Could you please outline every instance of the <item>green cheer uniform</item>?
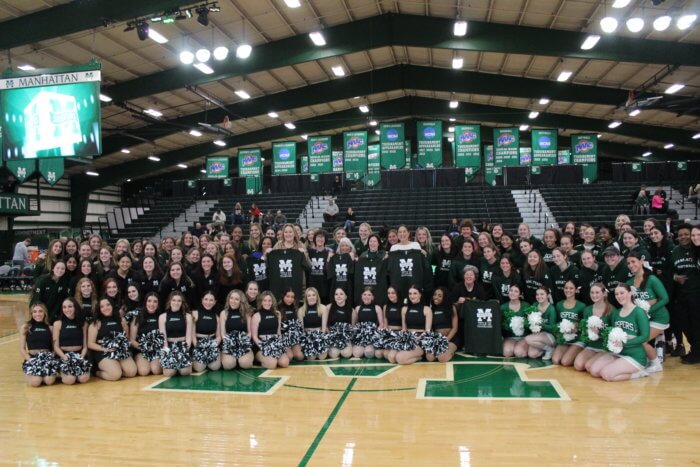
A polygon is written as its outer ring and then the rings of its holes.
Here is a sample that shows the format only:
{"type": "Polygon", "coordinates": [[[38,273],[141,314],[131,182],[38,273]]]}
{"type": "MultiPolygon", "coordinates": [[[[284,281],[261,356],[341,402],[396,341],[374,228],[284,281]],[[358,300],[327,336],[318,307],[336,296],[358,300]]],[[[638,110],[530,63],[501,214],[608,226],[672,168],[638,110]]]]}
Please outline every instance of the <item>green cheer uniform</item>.
{"type": "MultiPolygon", "coordinates": [[[[547,334],[550,340],[551,344],[555,344],[555,339],[553,333],[555,332],[557,319],[557,314],[556,310],[553,305],[548,305],[547,309],[542,313],[542,318],[541,331],[547,334]]],[[[527,321],[524,325],[528,326],[527,321]]],[[[536,306],[538,304],[533,304],[536,306]]]]}
{"type": "Polygon", "coordinates": [[[636,298],[648,301],[656,300],[656,303],[651,306],[648,312],[650,321],[650,325],[652,328],[664,330],[669,327],[670,319],[670,315],[666,306],[669,302],[669,296],[661,280],[655,276],[651,275],[647,279],[644,289],[636,289],[633,285],[634,279],[627,280],[627,284],[633,287],[636,298]]]}
{"type": "Polygon", "coordinates": [[[620,356],[628,361],[640,370],[646,366],[647,362],[646,351],[642,345],[649,340],[650,327],[648,319],[644,310],[636,306],[628,316],[622,317],[619,309],[613,310],[611,320],[612,326],[621,328],[628,334],[628,340],[624,343],[620,356]]]}
{"type": "MultiPolygon", "coordinates": [[[[558,302],[555,306],[557,314],[557,324],[556,331],[559,332],[558,325],[562,320],[567,319],[577,325],[583,316],[583,312],[587,305],[579,301],[577,299],[573,308],[566,308],[563,301],[558,302]]],[[[585,343],[581,342],[579,335],[579,339],[568,343],[568,345],[576,345],[581,347],[585,347],[585,343]]]]}
{"type": "Polygon", "coordinates": [[[525,312],[530,306],[527,302],[521,301],[520,308],[517,312],[510,309],[510,302],[503,303],[500,307],[503,317],[504,326],[503,333],[503,338],[510,338],[515,340],[519,340],[524,338],[525,334],[527,334],[527,318],[525,312]],[[509,327],[509,323],[505,322],[507,314],[511,317],[521,317],[525,319],[524,325],[525,331],[523,336],[515,336],[512,332],[509,327]],[[508,325],[508,329],[504,329],[506,325],[508,325]]]}
{"type": "MultiPolygon", "coordinates": [[[[585,346],[596,352],[600,352],[607,351],[604,344],[600,338],[596,341],[591,341],[585,346]]],[[[594,315],[593,310],[593,304],[584,308],[581,320],[586,320],[594,315]]],[[[605,326],[610,326],[611,314],[607,314],[609,315],[600,317],[605,326]]]]}

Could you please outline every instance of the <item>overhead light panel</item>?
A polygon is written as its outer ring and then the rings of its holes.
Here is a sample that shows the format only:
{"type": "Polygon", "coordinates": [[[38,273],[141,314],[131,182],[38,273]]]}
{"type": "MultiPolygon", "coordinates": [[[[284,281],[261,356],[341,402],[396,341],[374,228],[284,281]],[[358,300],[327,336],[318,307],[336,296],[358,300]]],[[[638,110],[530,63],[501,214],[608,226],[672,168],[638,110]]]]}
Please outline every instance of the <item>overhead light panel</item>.
{"type": "Polygon", "coordinates": [[[98,172],[90,171],[86,171],[86,175],[95,177],[99,176],[99,174],[98,172]]]}
{"type": "Polygon", "coordinates": [[[693,139],[695,140],[700,139],[700,132],[692,136],[692,140],[693,139]]]}
{"type": "Polygon", "coordinates": [[[290,8],[299,8],[301,5],[300,1],[298,0],[284,0],[285,4],[290,8]]]}
{"type": "Polygon", "coordinates": [[[685,87],[685,84],[681,83],[675,83],[667,88],[665,91],[666,94],[673,94],[677,92],[685,87]]]}
{"type": "Polygon", "coordinates": [[[459,102],[456,100],[451,100],[449,103],[449,108],[454,109],[455,109],[459,106],[459,102]]]}
{"type": "Polygon", "coordinates": [[[181,63],[188,65],[193,63],[195,58],[195,54],[188,50],[187,50],[180,52],[179,57],[181,63]]]}
{"type": "Polygon", "coordinates": [[[100,94],[99,98],[100,100],[101,101],[107,103],[112,101],[112,98],[104,94],[100,94]]]}
{"type": "Polygon", "coordinates": [[[191,136],[200,137],[202,136],[202,132],[198,131],[200,130],[193,129],[189,131],[189,133],[191,136]]]}
{"type": "Polygon", "coordinates": [[[304,140],[308,140],[308,136],[307,134],[303,134],[302,136],[301,134],[301,138],[304,140]]]}
{"type": "Polygon", "coordinates": [[[529,127],[529,125],[523,124],[519,126],[519,130],[522,131],[527,131],[529,127]]]}
{"type": "Polygon", "coordinates": [[[628,114],[630,117],[634,117],[640,114],[641,112],[641,110],[637,108],[629,112],[628,114]]]}
{"type": "Polygon", "coordinates": [[[130,154],[131,152],[130,150],[126,148],[122,148],[121,151],[122,153],[126,154],[130,154]]]}
{"type": "Polygon", "coordinates": [[[208,75],[214,73],[214,70],[208,65],[204,63],[195,63],[193,66],[197,69],[203,73],[208,75]]]}
{"type": "Polygon", "coordinates": [[[461,69],[463,66],[464,61],[463,58],[459,57],[454,57],[452,60],[452,68],[455,69],[461,69]]]}
{"type": "Polygon", "coordinates": [[[246,59],[251,55],[252,51],[252,46],[248,44],[242,44],[237,47],[236,52],[236,56],[241,59],[246,59]]]}
{"type": "Polygon", "coordinates": [[[615,120],[617,121],[611,121],[613,122],[609,123],[608,128],[613,129],[619,127],[622,123],[623,122],[619,121],[615,120]]]}
{"type": "Polygon", "coordinates": [[[598,35],[590,35],[586,37],[586,38],[583,42],[580,47],[583,50],[590,50],[594,48],[600,40],[600,36],[598,35]]]}
{"type": "Polygon", "coordinates": [[[378,128],[376,131],[375,129],[375,134],[379,136],[380,135],[380,131],[378,128]]]}
{"type": "Polygon", "coordinates": [[[539,112],[537,111],[531,111],[528,116],[529,119],[534,119],[538,117],[539,116],[539,112]]]}
{"type": "Polygon", "coordinates": [[[654,29],[655,30],[660,32],[664,31],[669,28],[672,20],[672,18],[666,14],[655,19],[652,24],[654,29]]]}
{"type": "Polygon", "coordinates": [[[326,41],[325,38],[322,33],[318,31],[315,31],[308,34],[313,43],[317,46],[322,46],[326,45],[326,41]]]}
{"type": "Polygon", "coordinates": [[[642,157],[647,157],[652,155],[652,152],[651,151],[647,151],[642,154],[642,157]]]}
{"type": "Polygon", "coordinates": [[[278,118],[279,116],[277,112],[271,111],[270,113],[269,111],[267,115],[271,118],[278,118]]]}
{"type": "Polygon", "coordinates": [[[467,31],[467,21],[462,20],[458,20],[454,22],[453,30],[453,34],[458,37],[462,37],[466,35],[467,31]]]}
{"type": "Polygon", "coordinates": [[[452,117],[450,117],[449,120],[451,122],[455,122],[456,120],[456,118],[452,117]]]}
{"type": "Polygon", "coordinates": [[[359,110],[363,113],[368,113],[369,111],[369,107],[365,105],[361,105],[360,107],[359,105],[359,110]]]}
{"type": "Polygon", "coordinates": [[[613,3],[612,7],[618,9],[624,8],[630,4],[631,2],[631,0],[615,0],[613,3]]]}
{"type": "Polygon", "coordinates": [[[35,67],[29,64],[25,64],[18,66],[19,67],[17,68],[23,71],[31,71],[36,69],[35,67]]]}
{"type": "Polygon", "coordinates": [[[545,105],[549,103],[550,103],[550,99],[543,97],[544,98],[540,98],[539,103],[541,105],[545,105]]]}
{"type": "Polygon", "coordinates": [[[332,71],[335,76],[340,77],[345,76],[345,71],[343,67],[339,65],[337,65],[332,67],[332,71]]]}
{"type": "Polygon", "coordinates": [[[185,164],[177,164],[177,167],[184,169],[188,168],[189,167],[185,164]]]}
{"type": "Polygon", "coordinates": [[[219,46],[215,48],[213,52],[213,56],[215,60],[220,61],[224,60],[228,57],[229,51],[228,47],[223,46],[219,46]]]}
{"type": "Polygon", "coordinates": [[[287,128],[291,130],[296,129],[296,126],[291,122],[287,122],[283,125],[287,128]]]}
{"type": "Polygon", "coordinates": [[[205,174],[208,172],[204,169],[202,169],[199,171],[203,174],[205,174]]]}
{"type": "Polygon", "coordinates": [[[615,32],[618,26],[618,22],[617,19],[608,16],[601,19],[600,24],[602,31],[606,33],[611,33],[615,32]]]}
{"type": "Polygon", "coordinates": [[[208,61],[211,57],[211,53],[208,49],[204,48],[201,48],[196,51],[195,56],[198,61],[203,63],[208,61]]]}
{"type": "Polygon", "coordinates": [[[148,34],[149,38],[160,44],[164,44],[168,42],[168,39],[160,33],[152,28],[149,28],[149,30],[148,34]]]}
{"type": "Polygon", "coordinates": [[[160,158],[156,156],[148,156],[148,159],[154,162],[160,162],[160,158]]]}
{"type": "Polygon", "coordinates": [[[377,120],[370,120],[369,125],[372,126],[377,126],[378,123],[377,120]]]}
{"type": "Polygon", "coordinates": [[[642,17],[634,17],[632,18],[631,18],[626,21],[626,25],[629,31],[635,33],[640,32],[643,28],[645,23],[642,17]]]}
{"type": "Polygon", "coordinates": [[[573,72],[564,70],[563,72],[562,70],[557,78],[558,83],[559,82],[564,82],[568,80],[571,77],[572,73],[573,72]]]}
{"type": "Polygon", "coordinates": [[[225,147],[227,143],[222,140],[216,140],[212,142],[219,147],[225,147]]]}
{"type": "Polygon", "coordinates": [[[455,129],[455,127],[453,126],[449,126],[448,129],[448,133],[454,133],[455,129]]]}
{"type": "Polygon", "coordinates": [[[685,30],[691,27],[694,22],[695,22],[697,18],[697,14],[687,14],[689,15],[684,15],[679,18],[676,23],[677,28],[681,30],[685,30]]]}
{"type": "Polygon", "coordinates": [[[162,112],[158,111],[159,110],[149,108],[149,109],[144,110],[143,112],[147,114],[157,118],[162,117],[162,112]]]}
{"type": "Polygon", "coordinates": [[[249,99],[251,96],[244,90],[236,90],[235,93],[238,96],[242,99],[249,99]]]}
{"type": "Polygon", "coordinates": [[[662,147],[664,147],[664,149],[670,149],[674,147],[674,144],[672,143],[668,143],[662,147]]]}

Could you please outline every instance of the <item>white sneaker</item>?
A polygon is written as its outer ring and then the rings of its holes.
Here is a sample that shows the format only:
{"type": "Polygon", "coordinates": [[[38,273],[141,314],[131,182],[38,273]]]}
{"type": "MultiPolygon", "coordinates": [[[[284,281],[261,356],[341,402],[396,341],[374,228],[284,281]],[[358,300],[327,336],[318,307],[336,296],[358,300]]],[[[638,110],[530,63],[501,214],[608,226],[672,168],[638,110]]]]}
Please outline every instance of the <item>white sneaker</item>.
{"type": "Polygon", "coordinates": [[[645,369],[646,373],[652,373],[661,372],[663,371],[663,367],[659,359],[657,358],[655,359],[650,361],[645,369]]]}
{"type": "Polygon", "coordinates": [[[554,349],[554,348],[550,346],[546,346],[548,347],[545,347],[543,356],[542,357],[543,360],[551,360],[554,349]]]}
{"type": "Polygon", "coordinates": [[[641,378],[646,377],[649,375],[646,370],[640,370],[637,372],[632,374],[630,378],[631,379],[637,379],[641,378]]]}

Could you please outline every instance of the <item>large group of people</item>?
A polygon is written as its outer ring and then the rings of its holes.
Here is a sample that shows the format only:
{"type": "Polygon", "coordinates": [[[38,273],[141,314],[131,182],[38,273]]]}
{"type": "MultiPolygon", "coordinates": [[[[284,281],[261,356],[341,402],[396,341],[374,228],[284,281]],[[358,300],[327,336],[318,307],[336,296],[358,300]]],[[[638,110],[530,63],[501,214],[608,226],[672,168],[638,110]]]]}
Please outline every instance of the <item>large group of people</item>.
{"type": "Polygon", "coordinates": [[[30,304],[30,318],[21,329],[20,346],[29,385],[85,383],[93,375],[109,381],[148,374],[185,375],[193,371],[245,369],[257,364],[267,368],[285,367],[295,360],[360,357],[382,359],[403,365],[422,360],[447,362],[466,342],[462,314],[467,301],[497,301],[502,315],[503,357],[542,358],[611,381],[642,377],[662,370],[666,352],[690,364],[700,363],[700,261],[700,227],[682,223],[670,236],[664,226],[649,218],[638,233],[623,214],[613,224],[600,226],[566,224],[562,230],[548,227],[541,239],[533,237],[526,223],[511,234],[497,223],[477,233],[471,220],[455,221],[435,242],[426,226],[383,228],[380,236],[366,223],[359,224],[357,241],[351,241],[344,227],[335,228],[331,237],[322,229],[303,231],[299,225],[285,224],[265,229],[253,221],[245,238],[240,223],[216,235],[184,233],[178,238],[166,237],[159,242],[117,240],[112,248],[96,234],[79,243],[73,239],[52,241],[34,269],[36,277],[30,304]],[[684,348],[684,335],[690,345],[690,353],[684,348]]]}

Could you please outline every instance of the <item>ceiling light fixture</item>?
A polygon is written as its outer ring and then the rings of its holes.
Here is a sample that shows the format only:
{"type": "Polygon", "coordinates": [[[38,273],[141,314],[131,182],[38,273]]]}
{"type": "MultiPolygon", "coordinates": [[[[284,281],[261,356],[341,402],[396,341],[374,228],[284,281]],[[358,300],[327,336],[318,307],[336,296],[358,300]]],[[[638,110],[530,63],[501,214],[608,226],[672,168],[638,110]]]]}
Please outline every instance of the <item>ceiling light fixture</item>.
{"type": "Polygon", "coordinates": [[[302,136],[301,134],[301,138],[304,140],[308,140],[308,136],[307,134],[303,134],[302,136]]]}
{"type": "Polygon", "coordinates": [[[635,33],[636,33],[640,32],[643,28],[645,23],[643,18],[639,17],[635,17],[631,18],[626,21],[626,25],[629,31],[635,33]]]}
{"type": "Polygon", "coordinates": [[[270,113],[269,111],[267,115],[271,118],[278,118],[279,116],[277,112],[271,111],[270,113]]]}
{"type": "Polygon", "coordinates": [[[666,14],[655,19],[652,24],[654,29],[655,30],[660,32],[664,31],[669,28],[670,24],[671,24],[672,18],[666,14]]]}
{"type": "Polygon", "coordinates": [[[226,146],[226,142],[222,140],[216,140],[212,143],[220,147],[224,147],[226,146]]]}
{"type": "Polygon", "coordinates": [[[214,70],[208,65],[204,63],[195,63],[193,66],[203,73],[206,74],[213,74],[214,70]]]}
{"type": "Polygon", "coordinates": [[[449,103],[449,108],[454,109],[455,109],[459,106],[459,102],[456,100],[451,100],[449,103]]]}
{"type": "Polygon", "coordinates": [[[213,52],[213,56],[215,60],[220,61],[224,60],[228,57],[229,51],[228,47],[223,46],[219,46],[215,48],[213,52]]]}
{"type": "Polygon", "coordinates": [[[530,125],[523,124],[519,126],[519,130],[521,131],[525,131],[528,130],[529,126],[530,125]]]}
{"type": "Polygon", "coordinates": [[[335,76],[340,77],[345,76],[345,71],[343,67],[339,65],[337,65],[332,67],[332,71],[335,76]]]}
{"type": "Polygon", "coordinates": [[[681,83],[675,83],[667,88],[665,91],[666,94],[673,94],[677,92],[685,87],[685,84],[681,83]]]}
{"type": "Polygon", "coordinates": [[[296,126],[291,122],[287,122],[283,125],[287,128],[291,130],[296,129],[296,126]]]}
{"type": "Polygon", "coordinates": [[[455,69],[460,69],[463,67],[464,59],[460,57],[456,57],[452,59],[452,68],[455,69]]]}
{"type": "Polygon", "coordinates": [[[162,117],[163,113],[155,109],[150,108],[143,111],[143,112],[147,114],[157,118],[162,117]]]}
{"type": "Polygon", "coordinates": [[[112,101],[112,98],[104,94],[100,94],[99,98],[100,100],[101,101],[107,103],[112,101]]]}
{"type": "Polygon", "coordinates": [[[609,16],[601,19],[600,24],[602,31],[606,33],[611,33],[615,32],[618,26],[618,21],[614,18],[609,16]]]}
{"type": "Polygon", "coordinates": [[[285,4],[290,8],[299,8],[301,5],[300,1],[298,0],[284,0],[285,4]]]}
{"type": "Polygon", "coordinates": [[[664,147],[664,149],[670,149],[674,147],[674,144],[672,143],[668,143],[662,147],[664,147]]]}
{"type": "Polygon", "coordinates": [[[622,123],[623,122],[619,121],[615,120],[617,121],[611,121],[613,122],[609,123],[608,128],[613,129],[619,127],[622,123]]]}
{"type": "Polygon", "coordinates": [[[194,11],[198,14],[197,19],[197,21],[204,26],[208,26],[209,25],[209,21],[208,16],[210,10],[209,7],[205,6],[201,6],[194,11]]]}
{"type": "Polygon", "coordinates": [[[249,93],[248,93],[244,90],[236,90],[235,93],[238,96],[242,99],[248,99],[251,97],[249,93]]]}
{"type": "Polygon", "coordinates": [[[160,162],[160,158],[156,156],[148,156],[148,159],[154,162],[160,162]]]}
{"type": "Polygon", "coordinates": [[[148,23],[145,21],[139,21],[135,26],[139,40],[144,41],[149,37],[149,28],[150,30],[148,23]]]}
{"type": "Polygon", "coordinates": [[[130,150],[126,148],[122,148],[121,151],[122,153],[126,154],[130,154],[131,152],[130,150]]]}
{"type": "Polygon", "coordinates": [[[326,45],[326,41],[325,38],[322,33],[318,31],[315,31],[308,34],[313,43],[317,46],[322,46],[326,45]]]}
{"type": "Polygon", "coordinates": [[[184,169],[188,168],[189,167],[185,164],[179,163],[181,164],[177,164],[177,167],[184,169]]]}
{"type": "Polygon", "coordinates": [[[550,99],[543,97],[544,98],[540,98],[539,103],[541,105],[545,105],[549,103],[550,103],[550,99]]]}
{"type": "Polygon", "coordinates": [[[677,28],[680,30],[685,30],[689,28],[690,28],[697,18],[697,14],[687,14],[689,15],[684,15],[679,18],[676,23],[677,28]]]}
{"type": "Polygon", "coordinates": [[[188,50],[183,50],[185,51],[180,52],[179,57],[181,63],[188,65],[193,63],[195,58],[195,54],[188,50]]]}
{"type": "Polygon", "coordinates": [[[157,31],[151,28],[149,28],[149,30],[148,34],[149,38],[160,44],[164,44],[168,42],[167,38],[157,31]]]}
{"type": "Polygon", "coordinates": [[[529,119],[534,119],[538,117],[539,116],[539,112],[537,111],[531,111],[528,116],[529,119]]]}
{"type": "Polygon", "coordinates": [[[571,71],[564,70],[563,72],[562,70],[557,78],[558,83],[559,82],[564,82],[568,80],[571,77],[572,73],[571,71]]]}
{"type": "Polygon", "coordinates": [[[198,131],[200,130],[193,129],[189,131],[189,133],[191,136],[200,137],[202,136],[202,132],[198,131]]]}
{"type": "Polygon", "coordinates": [[[700,132],[692,136],[692,140],[693,139],[695,140],[700,139],[700,132]]]}
{"type": "Polygon", "coordinates": [[[467,21],[462,20],[458,20],[454,22],[453,30],[453,34],[458,37],[462,37],[466,35],[467,31],[467,21]]]}
{"type": "Polygon", "coordinates": [[[19,69],[23,71],[31,71],[36,69],[35,67],[29,64],[26,64],[18,66],[18,70],[19,69]]]}
{"type": "Polygon", "coordinates": [[[201,48],[196,51],[195,55],[196,59],[200,62],[206,62],[210,59],[211,55],[211,53],[208,49],[204,48],[201,48]]]}
{"type": "Polygon", "coordinates": [[[630,4],[631,2],[631,0],[615,0],[613,3],[612,7],[618,9],[624,8],[630,4]]]}
{"type": "Polygon", "coordinates": [[[99,174],[98,172],[90,171],[86,171],[86,175],[91,176],[95,176],[93,177],[99,176],[99,174]]]}
{"type": "Polygon", "coordinates": [[[651,151],[647,151],[642,154],[642,157],[647,157],[652,155],[652,152],[651,151]]]}
{"type": "Polygon", "coordinates": [[[632,110],[627,114],[631,117],[634,117],[640,114],[641,112],[641,110],[637,108],[636,108],[632,110]]]}
{"type": "Polygon", "coordinates": [[[359,105],[359,110],[363,113],[368,113],[369,111],[369,107],[365,105],[361,105],[360,107],[359,105]]]}
{"type": "Polygon", "coordinates": [[[586,38],[583,42],[580,47],[583,50],[590,50],[594,48],[600,40],[600,36],[598,35],[590,35],[586,37],[586,38]]]}
{"type": "Polygon", "coordinates": [[[236,56],[241,59],[246,59],[251,55],[252,51],[252,46],[244,43],[244,44],[239,45],[236,50],[236,56]]]}

